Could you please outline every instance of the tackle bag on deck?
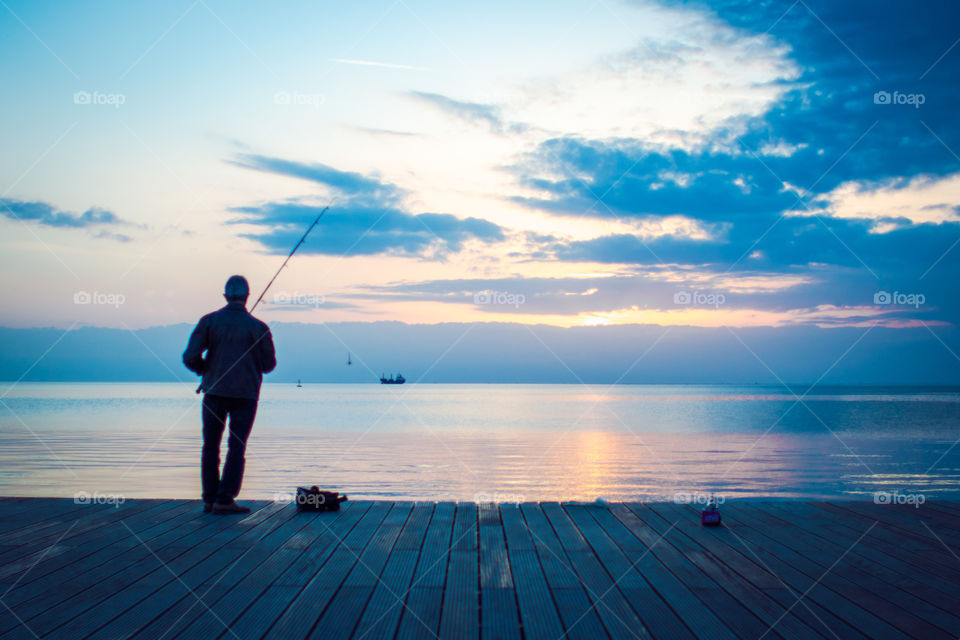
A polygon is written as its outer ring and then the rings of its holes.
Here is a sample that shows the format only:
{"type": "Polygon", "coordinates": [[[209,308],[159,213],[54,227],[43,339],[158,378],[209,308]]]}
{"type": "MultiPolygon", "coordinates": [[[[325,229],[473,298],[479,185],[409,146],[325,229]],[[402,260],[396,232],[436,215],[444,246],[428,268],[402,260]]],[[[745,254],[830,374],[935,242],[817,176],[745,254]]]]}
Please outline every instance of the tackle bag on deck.
{"type": "Polygon", "coordinates": [[[347,496],[342,496],[337,492],[320,490],[316,485],[309,488],[301,487],[297,487],[295,500],[297,512],[311,512],[334,511],[339,510],[341,502],[348,500],[347,496]]]}

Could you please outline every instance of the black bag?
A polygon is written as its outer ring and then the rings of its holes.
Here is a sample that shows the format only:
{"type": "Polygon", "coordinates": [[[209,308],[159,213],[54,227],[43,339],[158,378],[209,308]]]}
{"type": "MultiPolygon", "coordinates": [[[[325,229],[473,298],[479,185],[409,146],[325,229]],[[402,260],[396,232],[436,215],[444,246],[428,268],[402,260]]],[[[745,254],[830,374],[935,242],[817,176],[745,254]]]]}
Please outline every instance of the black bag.
{"type": "Polygon", "coordinates": [[[338,492],[326,491],[322,491],[316,485],[309,488],[298,487],[296,493],[296,507],[298,512],[312,512],[335,511],[340,509],[340,503],[348,500],[347,496],[340,496],[338,492]]]}

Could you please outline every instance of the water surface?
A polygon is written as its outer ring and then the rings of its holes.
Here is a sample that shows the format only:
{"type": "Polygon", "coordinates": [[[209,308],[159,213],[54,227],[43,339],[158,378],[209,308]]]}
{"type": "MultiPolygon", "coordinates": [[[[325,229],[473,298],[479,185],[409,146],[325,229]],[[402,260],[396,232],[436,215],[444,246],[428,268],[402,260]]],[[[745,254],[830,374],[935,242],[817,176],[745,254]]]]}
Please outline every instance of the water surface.
{"type": "MultiPolygon", "coordinates": [[[[249,446],[242,498],[271,498],[289,493],[296,485],[317,484],[360,498],[450,500],[670,500],[714,492],[726,497],[838,498],[869,497],[879,492],[958,498],[960,493],[960,390],[929,388],[818,388],[811,391],[760,386],[576,385],[474,385],[412,384],[397,386],[339,384],[295,385],[266,384],[249,446]]],[[[138,384],[98,384],[23,383],[0,385],[0,495],[68,497],[80,492],[142,497],[199,498],[200,399],[190,386],[174,383],[138,384]]]]}

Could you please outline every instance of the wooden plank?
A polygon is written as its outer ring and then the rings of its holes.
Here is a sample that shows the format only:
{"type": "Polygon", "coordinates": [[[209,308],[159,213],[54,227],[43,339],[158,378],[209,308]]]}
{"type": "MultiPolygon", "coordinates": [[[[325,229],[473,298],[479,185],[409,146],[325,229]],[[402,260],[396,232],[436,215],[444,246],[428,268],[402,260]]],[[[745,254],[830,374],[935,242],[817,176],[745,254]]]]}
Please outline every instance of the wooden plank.
{"type": "Polygon", "coordinates": [[[770,587],[778,587],[776,578],[765,570],[749,563],[739,565],[740,569],[748,574],[749,578],[741,575],[723,559],[718,558],[695,541],[690,539],[691,534],[701,537],[712,533],[701,528],[682,527],[690,522],[684,510],[679,510],[673,505],[662,504],[655,509],[652,505],[646,505],[651,517],[646,522],[664,534],[667,542],[688,559],[747,610],[754,614],[767,628],[785,638],[800,639],[819,636],[820,625],[810,626],[794,612],[793,608],[781,604],[753,584],[750,579],[770,587]]]}
{"type": "Polygon", "coordinates": [[[342,539],[320,568],[310,579],[289,606],[270,629],[265,637],[297,640],[309,637],[318,630],[317,623],[355,566],[365,547],[393,507],[393,503],[377,502],[370,506],[363,517],[342,539]]]}
{"type": "Polygon", "coordinates": [[[350,638],[361,618],[368,601],[377,585],[395,543],[412,509],[412,503],[395,503],[360,554],[358,560],[346,578],[342,586],[317,622],[314,633],[324,638],[350,638]]]}
{"type": "MultiPolygon", "coordinates": [[[[227,593],[266,558],[272,548],[284,549],[284,543],[304,530],[303,519],[307,520],[307,527],[321,516],[313,514],[297,514],[290,503],[276,503],[270,520],[251,519],[254,525],[244,536],[247,542],[245,547],[227,544],[206,543],[211,556],[188,572],[189,580],[185,584],[189,589],[176,589],[177,584],[172,583],[152,597],[169,606],[153,619],[140,619],[147,624],[133,633],[138,639],[180,637],[202,612],[208,609],[227,593]]],[[[323,514],[329,518],[337,518],[337,514],[323,514]]]]}
{"type": "Polygon", "coordinates": [[[527,528],[533,540],[546,581],[560,615],[566,638],[573,640],[591,640],[608,637],[595,608],[587,594],[561,544],[538,503],[522,503],[520,507],[527,528]]]}
{"type": "Polygon", "coordinates": [[[746,501],[725,504],[722,528],[700,527],[697,510],[688,505],[482,504],[349,502],[339,513],[295,514],[291,504],[255,503],[256,511],[243,519],[202,515],[198,501],[131,501],[118,509],[89,506],[73,511],[68,501],[0,498],[0,517],[25,518],[23,526],[7,529],[6,563],[5,610],[0,608],[0,634],[4,638],[168,639],[327,638],[551,638],[576,639],[652,637],[661,640],[738,637],[935,639],[960,637],[960,570],[949,541],[960,539],[960,507],[954,502],[935,502],[919,508],[861,502],[746,501]],[[57,539],[53,532],[72,514],[81,528],[57,539]]]}
{"type": "Polygon", "coordinates": [[[423,541],[412,585],[406,600],[406,605],[402,611],[396,638],[437,637],[442,609],[443,590],[446,580],[456,507],[454,503],[445,502],[437,504],[423,541]]]}
{"type": "Polygon", "coordinates": [[[514,581],[523,630],[524,638],[548,638],[552,640],[563,635],[564,626],[550,592],[530,533],[526,526],[521,510],[517,504],[501,504],[500,510],[512,576],[514,581]]]}
{"type": "Polygon", "coordinates": [[[399,549],[411,549],[419,551],[422,545],[424,537],[432,517],[436,505],[432,502],[419,502],[414,505],[413,510],[404,529],[399,537],[395,546],[399,549]]]}
{"type": "Polygon", "coordinates": [[[583,536],[564,511],[561,505],[555,502],[542,502],[542,507],[544,514],[549,520],[564,549],[568,551],[588,551],[590,548],[583,536]]]}
{"type": "Polygon", "coordinates": [[[790,610],[821,635],[828,638],[844,637],[865,640],[865,636],[838,617],[812,600],[802,599],[802,594],[779,576],[777,572],[783,570],[779,563],[774,566],[760,557],[735,531],[739,526],[726,523],[718,528],[707,529],[700,525],[700,511],[689,506],[670,505],[668,510],[664,504],[646,505],[659,515],[665,510],[670,522],[675,522],[677,529],[685,533],[692,540],[711,553],[785,608],[790,610]]]}
{"type": "Polygon", "coordinates": [[[453,543],[450,549],[461,551],[478,550],[478,511],[477,504],[473,502],[462,502],[457,504],[455,518],[453,533],[453,543]]]}
{"type": "Polygon", "coordinates": [[[348,505],[344,505],[338,513],[303,514],[308,517],[313,516],[307,527],[299,531],[284,544],[284,548],[303,549],[303,556],[276,579],[276,585],[304,587],[338,547],[344,539],[362,519],[372,506],[372,502],[353,502],[348,505]]]}
{"type": "MultiPolygon", "coordinates": [[[[36,525],[46,520],[61,518],[66,518],[90,511],[90,505],[78,504],[74,499],[54,498],[33,498],[10,501],[0,519],[0,534],[4,535],[22,529],[36,525]]],[[[100,505],[104,509],[110,509],[109,505],[100,505]]],[[[6,544],[1,537],[0,544],[6,544]]]]}
{"type": "Polygon", "coordinates": [[[438,636],[438,629],[441,612],[443,593],[443,587],[415,586],[410,590],[396,636],[397,640],[435,640],[438,636]]]}
{"type": "MultiPolygon", "coordinates": [[[[603,624],[611,638],[643,638],[650,637],[649,631],[627,601],[623,593],[618,587],[617,581],[625,577],[631,582],[637,577],[618,575],[612,578],[598,557],[594,545],[600,543],[599,531],[588,515],[574,507],[552,509],[545,505],[544,511],[556,532],[567,530],[567,536],[575,547],[580,547],[575,538],[582,540],[587,547],[581,550],[566,549],[572,565],[591,600],[603,624]],[[571,536],[571,526],[577,531],[577,536],[571,536]],[[584,526],[579,526],[581,518],[584,526]],[[592,526],[586,526],[588,522],[592,522],[592,526]]],[[[566,547],[567,543],[561,537],[561,542],[566,547]]]]}
{"type": "MultiPolygon", "coordinates": [[[[932,584],[953,585],[960,580],[960,573],[952,568],[949,561],[952,557],[948,549],[932,539],[920,540],[916,539],[910,540],[903,535],[900,529],[879,521],[860,516],[846,509],[826,503],[809,505],[817,510],[810,516],[824,519],[824,528],[841,537],[862,533],[862,527],[876,524],[856,550],[860,555],[884,555],[893,560],[893,567],[897,572],[912,575],[917,574],[922,576],[924,581],[932,584]]],[[[953,587],[947,587],[947,592],[953,592],[953,587]]]]}
{"type": "Polygon", "coordinates": [[[480,613],[481,637],[485,639],[494,638],[517,639],[521,637],[519,612],[515,588],[506,547],[506,540],[500,517],[500,510],[496,504],[482,502],[478,507],[478,523],[480,591],[481,608],[480,613]]]}
{"type": "Polygon", "coordinates": [[[880,516],[876,507],[850,503],[824,503],[815,505],[818,510],[831,512],[836,515],[838,526],[844,529],[861,529],[876,523],[883,536],[890,544],[885,545],[874,536],[870,536],[866,539],[867,545],[885,549],[909,563],[922,568],[925,572],[934,574],[951,581],[960,581],[960,567],[949,561],[954,556],[948,545],[944,544],[943,538],[937,539],[930,531],[937,532],[933,529],[929,529],[919,522],[913,523],[912,527],[905,529],[900,521],[892,522],[880,516]],[[895,548],[891,552],[890,543],[895,548]]]}
{"type": "MultiPolygon", "coordinates": [[[[698,637],[711,636],[733,638],[733,634],[727,627],[709,608],[704,606],[694,591],[670,570],[669,562],[651,551],[663,544],[662,536],[644,522],[624,504],[612,505],[610,511],[641,545],[630,546],[629,539],[621,539],[621,548],[628,550],[630,560],[634,567],[677,615],[676,617],[693,633],[698,637]],[[697,611],[696,615],[689,615],[690,611],[697,611]]],[[[658,624],[669,624],[673,633],[683,636],[683,631],[669,615],[658,624]]],[[[656,617],[648,615],[652,626],[656,617]]],[[[637,601],[635,597],[630,597],[631,602],[637,601]]]]}
{"type": "MultiPolygon", "coordinates": [[[[858,561],[857,549],[860,545],[858,539],[852,536],[844,539],[845,544],[837,544],[834,533],[826,534],[815,525],[823,521],[816,518],[816,509],[807,505],[791,505],[785,513],[778,504],[766,504],[762,507],[767,513],[779,517],[788,525],[794,524],[811,535],[805,536],[808,549],[802,553],[825,566],[832,566],[832,573],[845,577],[894,606],[909,611],[916,621],[903,616],[900,628],[909,633],[926,637],[935,637],[936,627],[951,637],[960,637],[960,618],[953,615],[925,601],[905,590],[878,577],[890,573],[885,566],[877,566],[872,562],[863,563],[858,561]],[[829,564],[829,558],[845,553],[842,560],[834,565],[829,564]]],[[[887,563],[893,563],[896,559],[890,558],[887,563]]]]}
{"type": "Polygon", "coordinates": [[[649,512],[646,506],[637,504],[629,506],[634,514],[648,526],[654,530],[659,537],[657,543],[650,547],[650,553],[658,557],[671,571],[682,582],[732,631],[740,637],[780,636],[779,632],[769,630],[769,625],[727,592],[701,567],[677,548],[675,538],[682,541],[682,537],[675,531],[673,522],[665,524],[657,517],[649,512]]]}
{"type": "Polygon", "coordinates": [[[500,505],[500,514],[505,536],[507,548],[511,550],[534,550],[535,548],[533,539],[528,529],[521,510],[518,504],[505,503],[500,505]]]}
{"type": "MultiPolygon", "coordinates": [[[[84,574],[82,581],[67,582],[58,590],[49,591],[19,605],[16,611],[18,617],[17,626],[21,621],[29,621],[31,627],[45,633],[112,595],[118,590],[157,570],[161,561],[168,561],[187,550],[199,540],[206,536],[213,536],[231,524],[229,520],[207,517],[203,527],[189,526],[196,521],[191,520],[158,536],[147,546],[141,545],[134,551],[119,555],[114,562],[103,565],[89,574],[84,574]],[[194,537],[184,544],[183,539],[188,536],[194,537]],[[175,545],[180,545],[174,553],[170,551],[175,545]],[[162,560],[158,560],[154,554],[161,556],[162,560]]],[[[244,530],[242,525],[234,528],[238,534],[244,530]]]]}
{"type": "MultiPolygon", "coordinates": [[[[87,504],[75,505],[77,508],[65,508],[62,513],[54,517],[43,519],[33,524],[0,534],[0,544],[17,547],[21,552],[34,550],[39,547],[50,544],[50,541],[59,539],[65,530],[70,528],[69,536],[78,535],[128,515],[155,508],[169,502],[168,500],[138,500],[134,501],[126,501],[119,505],[97,504],[87,504]]],[[[4,555],[0,560],[6,560],[8,556],[4,555]]]]}
{"type": "Polygon", "coordinates": [[[521,508],[528,529],[534,542],[534,546],[538,553],[544,572],[546,580],[551,589],[567,588],[572,589],[582,588],[583,586],[566,555],[565,549],[550,524],[540,504],[536,503],[522,503],[521,508]]]}
{"type": "MultiPolygon", "coordinates": [[[[686,624],[668,604],[665,593],[676,593],[681,585],[656,558],[655,554],[606,508],[589,508],[584,511],[590,514],[602,530],[606,537],[596,538],[604,551],[600,559],[610,575],[619,580],[618,585],[628,602],[648,627],[651,633],[658,638],[692,638],[693,634],[686,624]],[[654,586],[659,584],[664,586],[664,594],[659,593],[654,586]]],[[[666,544],[662,540],[652,546],[666,544]]],[[[683,594],[684,599],[693,595],[683,594]]]]}
{"type": "Polygon", "coordinates": [[[789,540],[796,537],[796,530],[777,522],[764,521],[748,512],[747,505],[740,503],[727,503],[724,507],[723,516],[726,526],[739,525],[736,531],[739,536],[754,546],[754,550],[769,566],[776,566],[777,575],[806,598],[812,600],[829,610],[869,637],[898,638],[909,637],[881,617],[874,607],[875,602],[865,601],[860,597],[861,590],[858,585],[838,576],[832,576],[830,572],[786,544],[789,540]]]}
{"type": "Polygon", "coordinates": [[[16,541],[8,541],[4,543],[16,547],[0,557],[0,577],[5,577],[18,570],[20,564],[25,563],[32,564],[37,557],[51,557],[60,553],[69,551],[69,542],[76,537],[107,527],[137,513],[162,507],[167,501],[132,501],[119,506],[101,509],[96,506],[89,506],[90,511],[77,514],[71,521],[55,520],[46,521],[40,530],[31,530],[18,534],[16,541]]]}
{"type": "Polygon", "coordinates": [[[960,519],[960,501],[952,500],[947,500],[940,498],[928,500],[925,505],[943,512],[948,513],[960,519]]]}
{"type": "Polygon", "coordinates": [[[440,621],[439,634],[440,638],[451,638],[478,639],[480,630],[479,607],[480,588],[479,571],[478,514],[477,505],[472,502],[457,503],[447,576],[440,621]]]}
{"type": "Polygon", "coordinates": [[[391,638],[395,635],[411,585],[419,556],[420,547],[428,528],[435,505],[431,503],[418,503],[414,507],[404,526],[364,612],[354,635],[355,639],[391,638]]]}
{"type": "Polygon", "coordinates": [[[519,619],[515,590],[510,588],[487,587],[489,588],[481,588],[481,639],[486,640],[512,640],[521,638],[519,619]]]}
{"type": "Polygon", "coordinates": [[[795,598],[786,604],[776,597],[778,591],[785,586],[778,578],[763,567],[738,554],[729,552],[727,547],[712,544],[716,530],[700,526],[692,516],[696,515],[678,505],[667,504],[647,505],[649,512],[661,518],[660,527],[672,527],[670,538],[670,543],[753,613],[770,629],[775,631],[785,638],[799,639],[823,636],[832,632],[805,609],[794,607],[795,598]]]}
{"type": "Polygon", "coordinates": [[[169,506],[125,517],[121,526],[112,526],[108,532],[92,531],[66,542],[67,552],[48,558],[43,556],[26,571],[16,575],[16,579],[5,588],[4,602],[10,607],[53,588],[61,588],[65,577],[85,573],[106,562],[114,561],[123,552],[141,545],[137,537],[146,542],[178,523],[189,513],[191,518],[197,516],[188,502],[169,501],[169,506]],[[131,531],[138,535],[132,536],[131,531]]]}
{"type": "MultiPolygon", "coordinates": [[[[10,591],[4,598],[5,604],[16,609],[19,617],[30,617],[59,604],[88,587],[116,574],[125,568],[150,555],[150,550],[139,541],[143,540],[152,547],[162,547],[166,542],[188,531],[183,525],[197,518],[195,511],[190,510],[152,528],[139,531],[136,522],[130,525],[136,536],[132,534],[121,525],[115,528],[126,532],[127,538],[86,557],[74,564],[68,564],[47,573],[40,578],[10,591]],[[83,576],[83,581],[74,580],[78,576],[83,576]]],[[[6,611],[0,613],[0,632],[8,628],[3,614],[11,615],[6,611]]]]}
{"type": "MultiPolygon", "coordinates": [[[[945,568],[945,563],[951,556],[945,548],[940,548],[938,561],[934,560],[937,556],[920,555],[915,549],[907,548],[898,530],[877,521],[871,521],[877,523],[856,547],[851,552],[851,562],[889,583],[912,591],[918,589],[925,593],[925,599],[936,601],[944,594],[951,595],[960,577],[957,573],[945,568]]],[[[856,539],[862,532],[853,525],[859,521],[847,515],[847,511],[840,509],[835,511],[832,505],[819,504],[813,505],[798,505],[798,509],[802,506],[805,519],[817,522],[818,533],[829,531],[828,540],[838,543],[843,540],[856,539]]],[[[780,510],[781,517],[790,516],[780,510]]]]}
{"type": "MultiPolygon", "coordinates": [[[[71,638],[90,633],[123,613],[142,598],[187,572],[187,570],[211,555],[207,545],[213,540],[213,548],[218,548],[224,541],[250,533],[240,520],[210,516],[210,526],[191,532],[159,550],[154,550],[149,556],[107,579],[92,585],[53,609],[31,619],[30,626],[37,634],[71,638]]],[[[262,521],[264,526],[271,526],[271,521],[262,521]]]]}
{"type": "Polygon", "coordinates": [[[886,504],[880,505],[856,501],[831,503],[837,506],[841,506],[870,520],[882,522],[896,528],[905,539],[905,544],[920,544],[919,549],[924,549],[928,545],[944,543],[950,546],[954,552],[960,554],[960,531],[942,527],[942,531],[938,534],[940,542],[920,523],[920,514],[929,513],[922,506],[918,508],[910,507],[898,508],[893,505],[886,504]]]}
{"type": "MultiPolygon", "coordinates": [[[[244,634],[259,637],[263,635],[282,614],[300,591],[307,580],[307,574],[312,576],[329,555],[338,542],[356,523],[367,509],[367,505],[351,503],[337,512],[296,514],[295,518],[305,520],[307,524],[280,545],[280,549],[300,551],[300,555],[245,612],[243,618],[230,626],[243,630],[244,634]]],[[[190,611],[205,606],[189,596],[180,600],[162,614],[152,628],[161,630],[173,622],[189,615],[190,611]]],[[[212,586],[204,582],[203,588],[208,590],[212,586]]]]}
{"type": "MultiPolygon", "coordinates": [[[[236,548],[211,541],[215,536],[192,546],[188,551],[167,562],[157,571],[115,593],[92,610],[60,627],[48,637],[66,639],[82,637],[114,621],[124,612],[129,611],[141,620],[157,616],[172,603],[175,594],[181,596],[200,586],[212,572],[225,566],[234,556],[236,548]],[[158,595],[164,587],[170,587],[165,593],[173,592],[168,599],[158,595]]],[[[274,547],[278,538],[289,533],[291,528],[303,525],[292,518],[296,508],[288,504],[284,512],[279,512],[277,517],[278,525],[262,535],[247,553],[241,553],[237,559],[234,568],[225,581],[229,581],[260,566],[259,558],[274,547]],[[252,558],[258,558],[252,562],[245,562],[252,558]]],[[[206,633],[205,638],[214,637],[233,621],[218,611],[211,611],[212,605],[203,609],[215,620],[216,632],[206,633]]],[[[270,521],[265,521],[262,526],[267,527],[270,521]]],[[[189,631],[180,635],[189,635],[189,631]]]]}
{"type": "Polygon", "coordinates": [[[480,620],[479,555],[478,548],[468,550],[451,550],[448,568],[448,576],[443,596],[439,633],[440,639],[478,639],[480,632],[480,620]]]}
{"type": "Polygon", "coordinates": [[[444,502],[437,504],[421,546],[421,552],[416,571],[414,581],[418,585],[428,587],[443,587],[446,575],[446,561],[449,552],[456,506],[453,502],[444,502]]]}
{"type": "Polygon", "coordinates": [[[96,511],[109,511],[114,506],[106,504],[86,504],[78,502],[72,498],[26,498],[2,521],[0,531],[0,543],[6,544],[11,536],[18,536],[21,531],[42,526],[49,521],[68,522],[81,515],[94,513],[96,511]]]}
{"type": "Polygon", "coordinates": [[[176,517],[149,527],[150,520],[142,521],[136,516],[132,517],[127,524],[134,533],[121,526],[115,528],[124,532],[127,538],[84,557],[79,561],[54,568],[49,566],[39,570],[45,575],[11,591],[4,596],[4,603],[15,612],[5,609],[0,614],[0,631],[19,626],[21,620],[55,608],[65,601],[102,579],[123,570],[126,565],[151,553],[145,545],[155,545],[154,540],[182,523],[183,519],[195,517],[193,509],[188,516],[184,511],[187,505],[182,505],[171,513],[176,517]]]}
{"type": "MultiPolygon", "coordinates": [[[[512,549],[508,551],[517,598],[524,638],[531,639],[555,639],[564,635],[564,626],[546,583],[536,552],[532,549],[512,549]]],[[[515,508],[517,505],[508,505],[515,508]]]]}
{"type": "MultiPolygon", "coordinates": [[[[201,611],[199,616],[181,632],[181,636],[187,638],[208,638],[215,637],[236,624],[242,628],[238,621],[253,604],[303,553],[303,549],[283,549],[282,544],[310,521],[308,513],[308,518],[293,518],[294,523],[286,530],[279,528],[263,541],[261,554],[262,560],[254,556],[250,563],[250,571],[238,581],[224,580],[218,586],[222,593],[217,597],[207,610],[201,611]]],[[[352,558],[345,563],[353,567],[360,551],[392,508],[392,502],[377,502],[372,505],[339,545],[338,551],[344,551],[352,558]]],[[[307,617],[315,621],[324,609],[318,605],[307,609],[293,610],[293,614],[307,617]]],[[[339,583],[333,586],[334,592],[339,583]]],[[[309,583],[304,591],[310,588],[309,583]]]]}
{"type": "Polygon", "coordinates": [[[499,507],[495,504],[485,503],[479,505],[480,580],[482,589],[487,588],[498,588],[513,589],[514,586],[508,557],[506,551],[506,544],[504,532],[501,524],[499,507]]]}

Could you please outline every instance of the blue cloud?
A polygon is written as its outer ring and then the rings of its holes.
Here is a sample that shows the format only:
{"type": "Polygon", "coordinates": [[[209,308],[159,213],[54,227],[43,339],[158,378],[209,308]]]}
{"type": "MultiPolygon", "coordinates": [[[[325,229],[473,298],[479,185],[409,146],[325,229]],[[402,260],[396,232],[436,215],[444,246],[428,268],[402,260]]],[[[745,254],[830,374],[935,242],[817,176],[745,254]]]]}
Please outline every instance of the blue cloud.
{"type": "Polygon", "coordinates": [[[899,282],[938,294],[952,313],[960,314],[949,292],[960,267],[960,251],[950,249],[960,236],[960,223],[928,224],[896,218],[896,231],[876,234],[875,221],[829,218],[825,194],[850,181],[900,189],[904,177],[925,176],[932,179],[960,172],[960,131],[954,114],[960,101],[960,48],[954,48],[960,5],[947,2],[924,3],[923,8],[897,2],[801,2],[794,5],[727,0],[706,5],[695,1],[669,3],[700,7],[747,33],[769,33],[788,48],[801,73],[783,99],[767,113],[746,122],[746,134],[732,128],[719,130],[697,151],[651,149],[641,140],[587,140],[565,136],[546,141],[511,167],[519,182],[548,195],[540,198],[514,199],[519,203],[559,215],[583,215],[634,220],[655,220],[668,215],[682,215],[721,231],[708,240],[671,236],[649,239],[617,234],[584,241],[531,241],[531,250],[550,253],[561,260],[648,264],[684,264],[717,271],[832,269],[834,276],[851,269],[865,273],[875,282],[899,282]],[[786,153],[771,152],[770,147],[781,144],[786,153]]]}
{"type": "MultiPolygon", "coordinates": [[[[500,242],[505,239],[504,231],[494,223],[474,217],[462,218],[442,213],[412,213],[404,210],[402,202],[404,192],[395,185],[357,173],[341,171],[323,164],[305,164],[257,155],[244,155],[236,160],[236,164],[252,169],[296,177],[327,186],[339,196],[337,202],[302,248],[301,252],[337,255],[370,255],[384,253],[412,255],[433,259],[441,259],[462,249],[465,241],[476,240],[486,243],[500,242]]],[[[234,207],[230,210],[242,216],[232,222],[259,225],[261,231],[243,236],[256,240],[271,252],[283,253],[289,250],[323,207],[294,200],[234,207]]]]}
{"type": "MultiPolygon", "coordinates": [[[[45,202],[39,201],[27,201],[5,198],[0,198],[0,215],[12,220],[29,221],[52,227],[69,228],[83,228],[129,224],[112,212],[108,210],[96,207],[91,208],[79,214],[60,210],[45,202]]],[[[96,233],[95,237],[111,238],[123,241],[130,241],[129,236],[101,230],[96,233]]]]}
{"type": "Polygon", "coordinates": [[[354,172],[345,172],[320,163],[301,163],[278,158],[252,154],[241,154],[231,162],[245,168],[299,178],[330,187],[342,195],[352,198],[360,197],[367,198],[381,202],[397,203],[404,193],[394,185],[385,183],[374,177],[367,176],[354,172]]]}
{"type": "Polygon", "coordinates": [[[485,126],[495,133],[518,133],[526,130],[527,126],[520,123],[507,122],[503,117],[498,107],[493,105],[456,100],[440,94],[416,91],[412,91],[409,95],[414,98],[431,105],[447,114],[471,123],[485,126]]]}

